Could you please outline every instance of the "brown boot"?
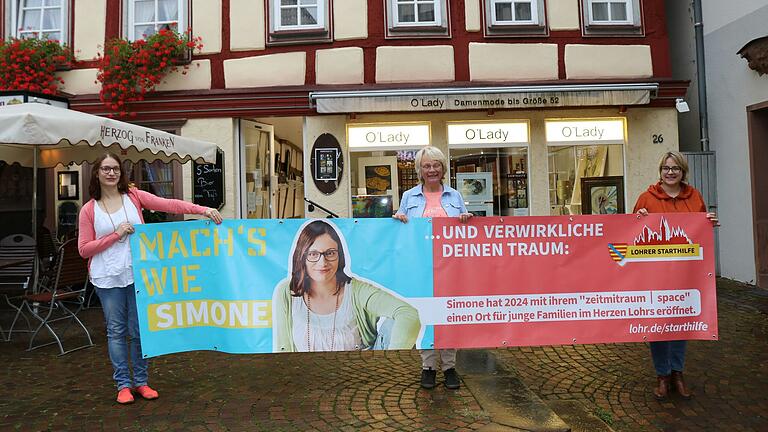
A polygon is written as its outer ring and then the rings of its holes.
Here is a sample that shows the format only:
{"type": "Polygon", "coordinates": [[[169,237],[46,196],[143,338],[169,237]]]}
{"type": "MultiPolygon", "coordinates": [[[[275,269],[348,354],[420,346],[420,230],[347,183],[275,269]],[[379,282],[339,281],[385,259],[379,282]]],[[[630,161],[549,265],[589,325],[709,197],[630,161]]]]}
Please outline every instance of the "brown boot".
{"type": "Polygon", "coordinates": [[[686,399],[690,399],[692,396],[692,394],[687,387],[684,381],[682,371],[672,371],[671,380],[673,387],[682,398],[686,399]]]}
{"type": "Polygon", "coordinates": [[[653,390],[654,396],[657,400],[665,400],[668,395],[670,383],[670,376],[657,376],[657,387],[653,390]]]}

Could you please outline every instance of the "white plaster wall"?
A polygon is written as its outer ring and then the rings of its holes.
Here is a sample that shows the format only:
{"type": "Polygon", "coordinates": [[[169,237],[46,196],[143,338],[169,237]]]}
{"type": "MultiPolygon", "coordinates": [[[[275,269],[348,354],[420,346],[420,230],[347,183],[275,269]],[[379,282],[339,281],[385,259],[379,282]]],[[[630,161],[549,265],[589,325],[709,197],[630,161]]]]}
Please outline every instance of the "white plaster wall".
{"type": "Polygon", "coordinates": [[[348,47],[346,48],[340,48],[321,50],[316,51],[316,59],[315,63],[316,75],[316,83],[321,85],[328,84],[362,84],[364,81],[364,65],[363,61],[364,57],[363,49],[356,47],[348,47]]]}
{"type": "Polygon", "coordinates": [[[192,30],[194,35],[202,38],[203,48],[200,53],[206,54],[217,53],[221,52],[222,44],[222,0],[193,0],[192,5],[192,30]]]}
{"type": "MultiPolygon", "coordinates": [[[[731,0],[727,1],[719,0],[702,0],[702,11],[704,27],[704,33],[707,34],[718,30],[766,6],[765,0],[731,0]]],[[[763,26],[763,34],[766,27],[763,26]]]]}
{"type": "Polygon", "coordinates": [[[550,80],[558,78],[558,56],[556,44],[537,44],[523,43],[519,44],[497,43],[469,43],[469,57],[470,81],[539,80],[550,80]]]}
{"type": "Polygon", "coordinates": [[[99,93],[101,87],[96,79],[98,70],[94,68],[92,69],[75,69],[67,71],[57,72],[56,75],[64,80],[64,83],[59,88],[64,92],[75,95],[86,94],[94,94],[99,93]]]}
{"type": "Polygon", "coordinates": [[[364,39],[368,37],[368,12],[366,0],[333,0],[333,31],[335,40],[343,40],[364,39]]]}
{"type": "Polygon", "coordinates": [[[650,45],[594,45],[570,44],[565,46],[565,57],[566,75],[568,79],[624,78],[645,78],[653,76],[653,71],[650,45]]]}
{"type": "Polygon", "coordinates": [[[707,84],[710,143],[717,156],[717,177],[718,213],[722,224],[719,230],[720,252],[719,257],[722,276],[754,284],[756,277],[752,205],[748,126],[746,106],[768,101],[768,82],[765,75],[761,76],[749,68],[747,62],[735,53],[750,40],[764,36],[768,17],[768,6],[763,2],[738,0],[717,5],[705,1],[704,18],[706,35],[704,39],[705,53],[707,64],[707,84]],[[756,8],[756,3],[761,3],[764,7],[756,8]],[[726,24],[726,18],[734,21],[726,24]]]}
{"type": "Polygon", "coordinates": [[[211,67],[210,60],[195,60],[190,64],[188,69],[179,68],[176,72],[169,74],[161,84],[156,87],[156,91],[192,90],[207,89],[211,89],[211,67]]]}
{"type": "Polygon", "coordinates": [[[547,11],[549,28],[554,31],[565,30],[576,30],[580,29],[579,9],[579,0],[547,0],[547,11]]]}
{"type": "Polygon", "coordinates": [[[477,32],[481,30],[481,11],[480,0],[465,0],[465,27],[466,31],[471,32],[477,32]]]}
{"type": "MultiPolygon", "coordinates": [[[[309,175],[305,184],[305,196],[309,199],[322,205],[342,217],[351,217],[350,170],[349,150],[346,141],[346,115],[333,115],[331,116],[313,116],[304,118],[303,128],[304,154],[309,155],[316,139],[323,133],[330,133],[337,139],[341,147],[344,160],[344,169],[338,189],[330,195],[325,195],[316,188],[309,175]]],[[[310,213],[305,206],[305,217],[325,217],[324,211],[318,210],[310,213]]],[[[305,173],[311,173],[310,158],[305,156],[303,169],[305,173]]]]}
{"type": "MultiPolygon", "coordinates": [[[[223,218],[235,218],[236,210],[239,205],[240,199],[237,195],[236,189],[239,179],[237,157],[235,121],[231,118],[214,118],[210,119],[189,119],[182,128],[181,135],[187,137],[213,142],[224,152],[225,176],[224,174],[225,203],[221,211],[223,218]]],[[[184,200],[192,203],[192,162],[188,162],[183,165],[183,192],[184,200]]],[[[189,218],[194,217],[190,214],[189,218]]]]}
{"type": "Polygon", "coordinates": [[[267,55],[237,59],[225,60],[224,65],[225,84],[226,88],[265,87],[274,86],[305,85],[306,52],[296,52],[267,55]]]}
{"type": "Polygon", "coordinates": [[[248,0],[230,0],[230,48],[232,51],[255,50],[261,50],[265,48],[265,29],[266,23],[264,5],[264,1],[248,0]]]}
{"type": "Polygon", "coordinates": [[[630,108],[625,115],[627,119],[628,141],[625,152],[626,168],[625,182],[626,186],[627,212],[631,212],[635,202],[641,193],[645,191],[649,185],[658,181],[658,163],[662,154],[667,151],[678,150],[678,136],[677,111],[673,108],[635,109],[630,108]],[[660,144],[652,144],[652,134],[663,134],[664,142],[660,144]]]}
{"type": "Polygon", "coordinates": [[[407,47],[381,46],[376,49],[376,82],[381,83],[435,82],[453,81],[455,76],[453,47],[449,45],[439,46],[421,46],[407,47]]]}
{"type": "Polygon", "coordinates": [[[75,56],[77,60],[91,60],[96,58],[98,53],[102,52],[101,48],[105,42],[104,38],[106,22],[106,0],[79,0],[74,2],[74,19],[75,25],[72,39],[75,56]]]}

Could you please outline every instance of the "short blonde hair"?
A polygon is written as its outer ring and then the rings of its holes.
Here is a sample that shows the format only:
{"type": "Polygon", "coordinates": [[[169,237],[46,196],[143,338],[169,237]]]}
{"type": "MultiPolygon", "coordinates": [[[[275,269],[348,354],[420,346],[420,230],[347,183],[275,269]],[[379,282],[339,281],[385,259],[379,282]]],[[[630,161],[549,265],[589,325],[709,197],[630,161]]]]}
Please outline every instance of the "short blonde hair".
{"type": "Polygon", "coordinates": [[[428,159],[438,161],[442,165],[443,171],[443,178],[441,179],[441,183],[446,178],[448,162],[446,157],[442,151],[438,148],[433,146],[425,146],[416,153],[415,158],[415,167],[418,179],[420,183],[424,183],[421,173],[421,160],[426,157],[428,159]]]}
{"type": "Polygon", "coordinates": [[[687,179],[687,175],[689,170],[689,166],[686,157],[682,153],[675,151],[669,151],[664,153],[659,162],[659,174],[661,179],[661,172],[662,168],[665,164],[668,158],[672,158],[675,162],[681,169],[682,173],[682,180],[684,183],[687,179]]]}

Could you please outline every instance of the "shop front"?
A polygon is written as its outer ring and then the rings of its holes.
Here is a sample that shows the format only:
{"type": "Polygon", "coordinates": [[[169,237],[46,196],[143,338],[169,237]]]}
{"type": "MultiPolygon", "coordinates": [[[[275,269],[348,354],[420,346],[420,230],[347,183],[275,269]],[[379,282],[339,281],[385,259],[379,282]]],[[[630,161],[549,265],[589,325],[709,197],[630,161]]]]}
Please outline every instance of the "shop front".
{"type": "MultiPolygon", "coordinates": [[[[636,101],[638,106],[593,106],[601,96],[583,93],[568,93],[569,106],[540,108],[507,109],[508,102],[519,97],[494,98],[494,94],[474,94],[460,102],[440,99],[412,98],[414,110],[410,112],[377,111],[397,108],[397,98],[388,95],[385,101],[370,97],[353,98],[332,108],[336,110],[353,109],[361,111],[304,117],[305,153],[310,154],[319,137],[331,134],[340,142],[342,169],[333,189],[317,188],[318,180],[306,183],[306,197],[343,217],[387,217],[397,211],[402,193],[418,183],[414,161],[415,153],[425,145],[441,148],[449,160],[446,182],[461,192],[469,211],[480,216],[566,215],[623,213],[630,209],[635,199],[654,179],[658,157],[664,151],[677,149],[677,112],[669,107],[646,107],[649,99],[634,90],[611,93],[612,103],[636,101]],[[446,104],[464,109],[445,110],[446,104]]],[[[325,217],[321,211],[306,217],[325,217]]],[[[318,111],[323,111],[322,99],[318,99],[318,111]]],[[[310,156],[305,165],[312,165],[314,156],[310,156]]],[[[536,96],[530,94],[524,98],[530,102],[536,96]]],[[[554,100],[552,94],[546,94],[546,100],[554,100]]]]}

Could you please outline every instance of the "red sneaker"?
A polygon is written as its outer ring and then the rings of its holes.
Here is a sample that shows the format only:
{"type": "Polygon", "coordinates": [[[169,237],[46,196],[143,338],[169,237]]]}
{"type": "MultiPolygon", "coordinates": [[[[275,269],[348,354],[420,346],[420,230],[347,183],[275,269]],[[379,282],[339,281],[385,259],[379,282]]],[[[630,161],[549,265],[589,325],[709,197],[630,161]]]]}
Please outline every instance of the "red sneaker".
{"type": "Polygon", "coordinates": [[[137,393],[143,398],[147,400],[153,400],[158,398],[159,396],[158,392],[153,389],[147,385],[142,385],[144,386],[139,386],[133,389],[137,393]]]}
{"type": "Polygon", "coordinates": [[[131,392],[131,388],[124,388],[118,391],[117,399],[116,399],[119,404],[130,404],[134,402],[134,398],[131,392]]]}

